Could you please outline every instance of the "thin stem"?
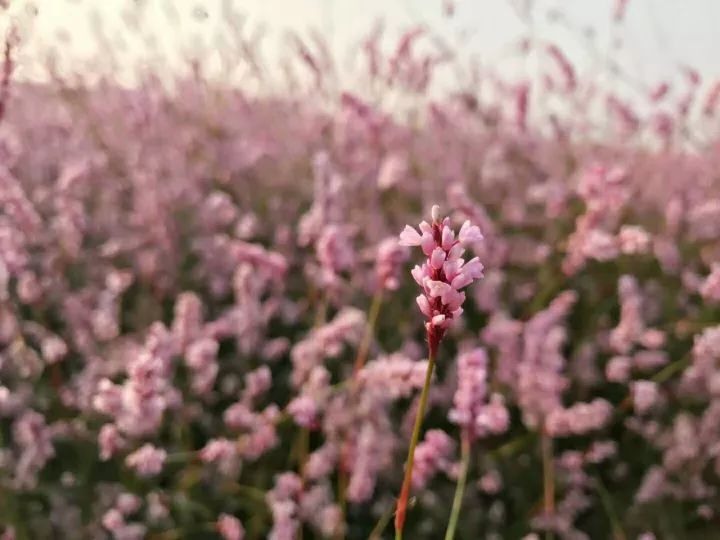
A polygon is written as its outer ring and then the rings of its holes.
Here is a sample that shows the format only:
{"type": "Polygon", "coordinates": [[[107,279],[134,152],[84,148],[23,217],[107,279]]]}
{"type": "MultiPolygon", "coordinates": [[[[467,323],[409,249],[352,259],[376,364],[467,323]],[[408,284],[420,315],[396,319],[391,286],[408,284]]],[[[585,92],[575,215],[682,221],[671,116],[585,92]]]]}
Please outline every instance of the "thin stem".
{"type": "Polygon", "coordinates": [[[596,489],[600,495],[601,501],[611,525],[613,533],[614,540],[628,540],[622,528],[622,526],[616,512],[615,512],[611,497],[598,475],[596,478],[596,489]]]}
{"type": "MultiPolygon", "coordinates": [[[[543,490],[544,512],[547,517],[554,513],[555,485],[554,476],[553,451],[553,443],[552,438],[547,435],[544,430],[541,436],[541,447],[543,470],[543,490]]],[[[552,534],[549,530],[545,536],[547,540],[552,539],[552,534]]]]}
{"type": "Polygon", "coordinates": [[[393,514],[393,510],[394,506],[391,505],[380,517],[378,521],[368,537],[368,540],[380,540],[382,533],[391,519],[393,514]]]}
{"type": "MultiPolygon", "coordinates": [[[[306,467],[309,451],[310,430],[306,427],[302,427],[298,435],[299,438],[298,443],[298,468],[303,491],[305,490],[306,471],[306,467]]],[[[302,540],[303,536],[303,528],[302,523],[299,523],[296,536],[296,540],[302,540]]],[[[303,493],[300,493],[300,497],[302,498],[303,493]]]]}
{"type": "Polygon", "coordinates": [[[395,535],[396,540],[402,540],[403,536],[403,531],[412,475],[414,460],[414,454],[418,441],[428,397],[430,384],[435,363],[436,350],[431,346],[429,352],[429,358],[424,385],[422,391],[415,421],[414,427],[408,452],[407,462],[403,484],[397,504],[397,509],[395,519],[395,526],[396,530],[395,535]]]}
{"type": "Polygon", "coordinates": [[[464,493],[466,485],[467,475],[469,467],[471,444],[467,431],[463,431],[461,438],[461,461],[459,475],[456,487],[452,508],[448,525],[445,536],[445,540],[453,540],[458,522],[464,493]]]}
{"type": "Polygon", "coordinates": [[[374,295],[368,313],[368,320],[365,333],[358,349],[357,355],[355,360],[353,372],[353,377],[355,377],[365,364],[377,321],[380,311],[383,294],[381,288],[374,295]]]}
{"type": "MultiPolygon", "coordinates": [[[[368,313],[368,320],[363,338],[359,346],[354,364],[352,377],[353,385],[353,391],[357,390],[358,374],[363,367],[367,359],[369,349],[374,333],[382,302],[383,291],[380,288],[374,295],[368,313]]],[[[341,513],[344,519],[347,511],[347,490],[349,483],[349,474],[347,466],[347,457],[349,448],[349,441],[346,439],[343,445],[340,458],[340,465],[338,473],[338,499],[341,513]]],[[[340,540],[344,537],[344,530],[335,536],[340,540]]]]}
{"type": "MultiPolygon", "coordinates": [[[[338,502],[341,515],[344,521],[346,520],[347,508],[347,489],[349,482],[348,474],[346,468],[344,455],[341,455],[340,460],[340,468],[338,472],[337,488],[338,490],[338,502]]],[[[344,527],[341,527],[339,531],[335,536],[336,539],[341,540],[344,538],[344,527]]]]}
{"type": "Polygon", "coordinates": [[[313,327],[317,328],[325,324],[327,315],[327,297],[324,295],[322,295],[318,302],[316,309],[314,323],[313,327]]]}
{"type": "MultiPolygon", "coordinates": [[[[692,360],[692,354],[688,354],[683,357],[668,365],[651,377],[650,380],[656,383],[661,384],[667,381],[677,373],[682,371],[692,360]]],[[[628,395],[618,406],[618,412],[626,411],[632,408],[633,403],[632,395],[628,395]]]]}

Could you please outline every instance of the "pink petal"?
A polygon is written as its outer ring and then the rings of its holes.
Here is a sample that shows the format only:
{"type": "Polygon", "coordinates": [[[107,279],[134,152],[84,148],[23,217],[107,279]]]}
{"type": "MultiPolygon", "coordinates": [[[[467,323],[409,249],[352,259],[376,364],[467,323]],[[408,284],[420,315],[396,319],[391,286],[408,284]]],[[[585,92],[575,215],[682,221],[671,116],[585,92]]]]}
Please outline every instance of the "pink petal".
{"type": "Polygon", "coordinates": [[[444,282],[433,280],[428,279],[425,281],[425,285],[431,297],[438,297],[448,293],[448,291],[453,291],[449,284],[444,282]]]}
{"type": "Polygon", "coordinates": [[[432,235],[428,233],[423,233],[420,243],[421,248],[424,254],[429,257],[437,246],[434,239],[432,235]]]}
{"type": "Polygon", "coordinates": [[[438,205],[433,205],[431,209],[431,215],[434,222],[439,222],[440,220],[440,206],[438,205]]]}
{"type": "Polygon", "coordinates": [[[455,244],[450,250],[448,254],[448,259],[459,259],[465,251],[461,244],[455,244]]]}
{"type": "Polygon", "coordinates": [[[447,280],[451,281],[457,274],[459,270],[460,265],[458,260],[447,260],[443,265],[443,271],[447,280]]]}
{"type": "Polygon", "coordinates": [[[446,252],[441,248],[435,248],[432,253],[430,257],[430,264],[434,269],[439,270],[443,265],[445,261],[446,257],[446,252]]]}
{"type": "Polygon", "coordinates": [[[456,290],[451,288],[442,295],[442,302],[447,306],[450,311],[454,311],[461,306],[465,299],[465,294],[456,290]]]}
{"type": "Polygon", "coordinates": [[[417,264],[411,271],[412,276],[418,284],[418,285],[423,286],[425,278],[429,277],[427,272],[417,264]]]}
{"type": "Polygon", "coordinates": [[[454,240],[454,233],[451,228],[445,226],[442,230],[442,241],[441,246],[444,250],[449,251],[452,247],[454,240]]]}
{"type": "Polygon", "coordinates": [[[430,317],[432,316],[432,310],[429,301],[425,295],[420,295],[415,299],[421,311],[425,316],[430,317]]]}
{"type": "Polygon", "coordinates": [[[467,274],[473,279],[477,279],[483,277],[483,273],[484,267],[477,257],[475,257],[469,261],[462,267],[461,271],[466,274],[467,274]]]}
{"type": "Polygon", "coordinates": [[[403,246],[416,246],[420,245],[421,241],[421,235],[412,226],[406,225],[404,229],[399,236],[399,244],[403,246]]]}
{"type": "Polygon", "coordinates": [[[452,288],[457,290],[461,289],[465,287],[473,282],[472,276],[465,272],[461,272],[452,280],[451,284],[452,288]]]}

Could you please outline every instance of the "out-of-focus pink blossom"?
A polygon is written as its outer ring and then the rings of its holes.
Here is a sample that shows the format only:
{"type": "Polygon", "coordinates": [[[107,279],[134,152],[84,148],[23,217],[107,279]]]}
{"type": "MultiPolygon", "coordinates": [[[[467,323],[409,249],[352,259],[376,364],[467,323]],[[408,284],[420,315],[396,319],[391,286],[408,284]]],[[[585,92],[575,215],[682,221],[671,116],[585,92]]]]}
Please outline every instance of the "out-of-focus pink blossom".
{"type": "Polygon", "coordinates": [[[660,396],[657,384],[651,381],[636,381],[632,383],[632,391],[633,403],[636,411],[640,414],[644,414],[648,412],[658,403],[660,396]]]}
{"type": "Polygon", "coordinates": [[[148,477],[158,475],[162,470],[168,453],[164,449],[158,448],[148,443],[144,445],[134,452],[128,455],[125,460],[125,464],[130,468],[134,469],[139,476],[148,477]]]}
{"type": "Polygon", "coordinates": [[[224,540],[243,540],[245,533],[244,529],[239,519],[233,516],[226,514],[221,514],[217,520],[216,525],[218,532],[223,539],[224,540]]]}

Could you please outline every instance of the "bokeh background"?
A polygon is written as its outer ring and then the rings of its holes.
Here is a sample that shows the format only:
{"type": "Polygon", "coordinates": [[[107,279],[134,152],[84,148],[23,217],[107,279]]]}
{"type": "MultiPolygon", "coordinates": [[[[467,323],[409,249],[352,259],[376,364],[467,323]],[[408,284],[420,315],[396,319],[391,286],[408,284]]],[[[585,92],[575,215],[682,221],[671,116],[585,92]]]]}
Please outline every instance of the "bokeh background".
{"type": "Polygon", "coordinates": [[[393,515],[428,361],[424,319],[415,297],[432,292],[409,272],[428,255],[397,243],[400,231],[430,218],[434,204],[456,232],[468,220],[485,236],[464,241],[466,261],[477,256],[485,275],[464,290],[463,307],[441,342],[416,459],[405,534],[406,539],[720,539],[720,234],[718,2],[714,0],[294,0],[0,0],[0,539],[393,539],[393,515]]]}

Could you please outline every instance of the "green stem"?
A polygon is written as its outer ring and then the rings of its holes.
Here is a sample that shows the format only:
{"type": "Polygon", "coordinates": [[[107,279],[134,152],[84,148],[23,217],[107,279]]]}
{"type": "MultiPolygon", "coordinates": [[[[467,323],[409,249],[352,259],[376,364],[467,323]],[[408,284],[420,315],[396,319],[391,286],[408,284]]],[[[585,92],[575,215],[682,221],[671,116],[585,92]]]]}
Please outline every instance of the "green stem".
{"type": "MultiPolygon", "coordinates": [[[[552,438],[547,435],[543,430],[541,437],[541,447],[543,470],[543,491],[544,511],[547,516],[553,515],[554,511],[555,488],[554,477],[553,450],[553,443],[552,438]]],[[[549,530],[545,536],[546,540],[552,540],[552,534],[549,530]]]]}
{"type": "Polygon", "coordinates": [[[596,489],[600,495],[601,501],[611,525],[614,540],[628,540],[622,528],[622,526],[614,509],[611,497],[598,475],[596,478],[596,489]]]}
{"type": "Polygon", "coordinates": [[[452,508],[448,525],[445,536],[445,540],[453,540],[459,519],[469,466],[471,445],[468,433],[464,431],[461,436],[461,461],[459,475],[456,487],[452,508]]]}
{"type": "Polygon", "coordinates": [[[362,342],[360,343],[354,365],[353,375],[355,376],[362,368],[366,362],[371,340],[373,336],[376,323],[379,315],[382,302],[382,289],[379,289],[374,295],[368,313],[368,320],[362,342]]]}
{"type": "Polygon", "coordinates": [[[663,383],[670,379],[674,374],[684,369],[692,361],[692,357],[689,353],[686,356],[666,366],[652,377],[651,380],[657,383],[663,383]]]}
{"type": "MultiPolygon", "coordinates": [[[[303,491],[305,490],[306,476],[306,466],[309,454],[310,438],[310,428],[302,427],[299,433],[299,439],[298,443],[299,445],[298,468],[303,491]]],[[[303,528],[302,523],[299,523],[296,536],[296,540],[303,540],[303,528]]],[[[302,497],[302,492],[299,496],[302,497]]]]}
{"type": "Polygon", "coordinates": [[[395,520],[395,536],[396,540],[402,540],[403,536],[403,529],[410,489],[414,459],[414,454],[418,441],[428,397],[435,361],[436,352],[430,346],[428,365],[424,384],[421,395],[414,426],[407,458],[407,462],[404,479],[400,495],[398,499],[395,520]]]}
{"type": "Polygon", "coordinates": [[[368,540],[381,540],[382,533],[391,519],[393,514],[393,510],[394,506],[391,505],[380,517],[378,521],[368,537],[368,540]]]}
{"type": "MultiPolygon", "coordinates": [[[[340,467],[338,473],[338,483],[337,487],[338,491],[338,503],[343,522],[345,522],[347,517],[347,489],[349,482],[348,474],[345,467],[345,456],[341,452],[340,463],[340,467]]],[[[344,527],[340,527],[339,531],[335,535],[336,540],[342,540],[345,536],[344,527]]]]}
{"type": "MultiPolygon", "coordinates": [[[[368,313],[367,324],[363,338],[359,346],[354,364],[352,378],[352,391],[356,392],[358,385],[358,374],[365,364],[379,314],[382,302],[383,291],[380,288],[374,295],[368,313]]],[[[346,459],[349,443],[346,438],[343,445],[340,458],[340,464],[338,474],[338,499],[341,513],[344,519],[347,512],[347,490],[349,483],[349,475],[347,467],[346,459]]],[[[342,529],[336,536],[336,540],[342,540],[345,535],[342,529]]]]}

